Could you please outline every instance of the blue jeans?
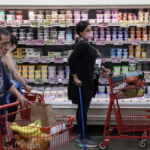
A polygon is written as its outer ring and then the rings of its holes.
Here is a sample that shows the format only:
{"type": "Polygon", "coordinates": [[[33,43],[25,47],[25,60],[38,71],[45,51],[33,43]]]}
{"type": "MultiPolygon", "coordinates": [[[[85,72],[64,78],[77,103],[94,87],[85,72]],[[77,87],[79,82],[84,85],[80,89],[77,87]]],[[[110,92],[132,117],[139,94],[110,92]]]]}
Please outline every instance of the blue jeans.
{"type": "MultiPolygon", "coordinates": [[[[79,103],[78,106],[76,114],[77,126],[77,131],[79,135],[80,133],[81,139],[83,139],[83,135],[82,122],[81,110],[81,106],[79,103]]],[[[85,137],[87,137],[87,115],[89,108],[91,100],[90,102],[83,104],[82,103],[83,109],[83,113],[84,121],[84,125],[85,137]]]]}

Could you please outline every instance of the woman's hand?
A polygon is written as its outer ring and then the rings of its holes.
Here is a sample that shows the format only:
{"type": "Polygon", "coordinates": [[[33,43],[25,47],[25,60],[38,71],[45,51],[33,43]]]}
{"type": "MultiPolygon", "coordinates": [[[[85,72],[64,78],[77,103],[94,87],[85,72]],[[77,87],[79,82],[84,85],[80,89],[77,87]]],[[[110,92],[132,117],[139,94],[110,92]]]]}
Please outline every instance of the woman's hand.
{"type": "Polygon", "coordinates": [[[110,74],[111,72],[111,70],[104,67],[101,68],[106,72],[110,74]]]}
{"type": "Polygon", "coordinates": [[[75,79],[74,80],[77,86],[82,86],[82,82],[77,78],[75,79]]]}
{"type": "Polygon", "coordinates": [[[24,88],[25,88],[26,92],[31,92],[32,88],[33,87],[29,86],[26,84],[24,88]]]}

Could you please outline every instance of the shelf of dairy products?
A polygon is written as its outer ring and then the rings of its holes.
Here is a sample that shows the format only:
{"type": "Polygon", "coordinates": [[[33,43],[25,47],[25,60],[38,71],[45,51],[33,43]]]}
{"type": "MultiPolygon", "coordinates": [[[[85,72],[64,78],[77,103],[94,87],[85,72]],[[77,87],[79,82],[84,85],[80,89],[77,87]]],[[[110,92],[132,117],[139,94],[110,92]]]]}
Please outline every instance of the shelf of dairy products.
{"type": "MultiPolygon", "coordinates": [[[[72,43],[71,42],[65,41],[65,45],[71,46],[70,45],[71,45],[75,43],[75,41],[72,41],[72,43]]],[[[26,45],[26,41],[18,41],[18,43],[19,45],[26,45]]],[[[150,44],[150,41],[141,41],[141,44],[150,44]]],[[[114,42],[113,41],[106,41],[105,44],[114,44],[114,42]]],[[[131,41],[123,41],[123,44],[131,44],[131,41]]],[[[48,45],[48,46],[64,46],[64,45],[48,45]]],[[[96,41],[91,41],[93,44],[96,44],[96,41]]],[[[30,45],[30,46],[35,46],[35,45],[30,45]]],[[[37,46],[37,45],[36,45],[37,46]]],[[[41,46],[41,45],[40,46],[41,46]]],[[[103,46],[103,45],[102,45],[103,46]]]]}
{"type": "MultiPolygon", "coordinates": [[[[23,59],[24,64],[25,63],[29,63],[29,59],[23,59]]],[[[63,58],[63,62],[66,63],[68,62],[67,58],[63,58]]],[[[54,59],[50,59],[50,62],[54,62],[54,59]]],[[[40,58],[38,61],[39,62],[41,62],[40,58]]]]}
{"type": "MultiPolygon", "coordinates": [[[[21,24],[20,22],[20,27],[30,27],[31,25],[29,21],[27,20],[23,20],[21,24]]],[[[111,26],[109,27],[114,26],[112,27],[116,26],[120,27],[120,23],[108,23],[108,26],[111,26]]],[[[59,27],[60,25],[60,23],[53,23],[52,26],[55,27],[59,27]]],[[[92,27],[93,26],[99,26],[99,23],[90,23],[92,27]]],[[[77,25],[75,24],[77,23],[69,23],[70,28],[72,25],[72,27],[77,25]]],[[[130,23],[129,26],[137,26],[137,23],[130,23]]],[[[11,27],[11,23],[8,23],[7,26],[10,27],[11,27]]],[[[40,23],[40,27],[43,27],[43,23],[40,23]]],[[[146,23],[146,26],[150,26],[150,23],[146,23]]]]}
{"type": "MultiPolygon", "coordinates": [[[[36,81],[33,79],[27,79],[27,83],[34,83],[36,81]]],[[[49,79],[44,79],[44,83],[49,83],[49,79]]],[[[58,79],[58,83],[62,83],[62,79],[58,79]]]]}

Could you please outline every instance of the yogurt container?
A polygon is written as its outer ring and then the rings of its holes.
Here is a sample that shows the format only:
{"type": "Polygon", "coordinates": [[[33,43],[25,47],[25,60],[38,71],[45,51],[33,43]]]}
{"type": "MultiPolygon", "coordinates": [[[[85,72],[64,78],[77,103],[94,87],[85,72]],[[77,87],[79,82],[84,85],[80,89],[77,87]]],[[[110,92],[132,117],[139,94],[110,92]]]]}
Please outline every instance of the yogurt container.
{"type": "Polygon", "coordinates": [[[59,20],[65,20],[65,14],[59,14],[58,17],[59,20]]]}
{"type": "MultiPolygon", "coordinates": [[[[104,35],[100,35],[100,38],[104,38],[104,35]]],[[[94,37],[95,39],[95,36],[94,37]]]]}
{"type": "Polygon", "coordinates": [[[128,38],[124,38],[124,41],[128,41],[128,38]]]}
{"type": "Polygon", "coordinates": [[[112,19],[117,19],[118,21],[118,15],[112,15],[112,19]]]}
{"type": "Polygon", "coordinates": [[[112,23],[118,23],[118,19],[112,19],[112,21],[111,19],[112,23]]]}
{"type": "Polygon", "coordinates": [[[124,36],[122,34],[118,34],[118,38],[122,38],[124,36]]]}
{"type": "Polygon", "coordinates": [[[106,31],[106,34],[111,34],[111,31],[106,31]]]}
{"type": "Polygon", "coordinates": [[[88,14],[88,10],[82,10],[82,12],[80,13],[84,14],[88,14]]]}
{"type": "Polygon", "coordinates": [[[23,15],[22,11],[23,12],[24,11],[20,10],[16,10],[16,15],[23,15]]]}
{"type": "Polygon", "coordinates": [[[15,15],[15,10],[10,10],[9,13],[11,15],[15,15]]]}
{"type": "Polygon", "coordinates": [[[112,31],[112,34],[117,34],[117,31],[112,31]]]}
{"type": "Polygon", "coordinates": [[[116,49],[112,48],[111,47],[110,52],[115,52],[116,54],[116,49]]]}
{"type": "Polygon", "coordinates": [[[98,31],[99,28],[97,27],[93,27],[94,31],[98,31]]]}
{"type": "Polygon", "coordinates": [[[111,29],[112,28],[108,27],[107,26],[106,31],[110,31],[111,29]]]}
{"type": "Polygon", "coordinates": [[[128,31],[129,28],[123,28],[124,31],[128,31]]]}
{"type": "Polygon", "coordinates": [[[7,20],[15,20],[15,15],[5,15],[7,16],[7,20]]]}
{"type": "Polygon", "coordinates": [[[88,14],[82,14],[81,17],[83,19],[88,20],[88,14]]]}
{"type": "Polygon", "coordinates": [[[111,52],[111,56],[114,57],[116,57],[116,52],[111,52]]]}
{"type": "Polygon", "coordinates": [[[103,19],[103,14],[96,14],[97,19],[103,19]]]}
{"type": "Polygon", "coordinates": [[[122,66],[122,71],[128,71],[129,66],[122,66]]]}
{"type": "Polygon", "coordinates": [[[129,36],[130,35],[126,34],[125,33],[124,38],[128,38],[129,36]]]}
{"type": "Polygon", "coordinates": [[[111,19],[110,15],[106,14],[104,14],[104,19],[111,19]]]}
{"type": "Polygon", "coordinates": [[[94,34],[98,34],[99,31],[93,31],[94,34]]]}
{"type": "Polygon", "coordinates": [[[113,66],[114,71],[120,71],[121,70],[121,66],[113,66]]]}
{"type": "Polygon", "coordinates": [[[105,35],[105,31],[100,31],[100,35],[105,35]]]}
{"type": "Polygon", "coordinates": [[[4,21],[5,19],[5,15],[0,15],[0,20],[4,21]]]}
{"type": "MultiPolygon", "coordinates": [[[[98,34],[94,34],[94,37],[98,38],[98,34]]],[[[103,39],[104,36],[103,35],[100,35],[100,38],[102,36],[103,39]]]]}
{"type": "Polygon", "coordinates": [[[74,10],[74,14],[80,14],[80,10],[74,10]]]}
{"type": "Polygon", "coordinates": [[[123,56],[128,56],[128,52],[123,52],[123,56]]]}
{"type": "Polygon", "coordinates": [[[22,20],[23,16],[21,15],[16,15],[16,20],[22,20]]]}
{"type": "Polygon", "coordinates": [[[111,41],[111,38],[106,38],[106,41],[111,41]]]}
{"type": "Polygon", "coordinates": [[[128,34],[130,32],[126,31],[123,31],[124,34],[128,34]]]}
{"type": "Polygon", "coordinates": [[[74,19],[75,19],[79,20],[80,18],[80,14],[76,14],[75,16],[74,14],[74,19]]]}
{"type": "Polygon", "coordinates": [[[117,38],[117,34],[112,34],[112,38],[117,38]]]}
{"type": "Polygon", "coordinates": [[[117,49],[117,52],[122,52],[122,49],[117,49]]]}
{"type": "Polygon", "coordinates": [[[74,19],[74,23],[76,23],[80,22],[80,19],[74,19]]]}
{"type": "Polygon", "coordinates": [[[127,56],[123,56],[123,59],[127,59],[127,56]]]}
{"type": "Polygon", "coordinates": [[[105,31],[105,28],[100,28],[100,32],[103,31],[105,31]]]}
{"type": "Polygon", "coordinates": [[[103,11],[101,10],[96,10],[96,14],[102,14],[103,11]]]}
{"type": "Polygon", "coordinates": [[[112,10],[112,14],[115,15],[113,14],[118,14],[118,10],[112,10]]]}
{"type": "Polygon", "coordinates": [[[117,27],[112,27],[113,31],[117,31],[117,27]]]}
{"type": "Polygon", "coordinates": [[[103,19],[97,19],[96,22],[99,23],[103,22],[103,19]]]}
{"type": "Polygon", "coordinates": [[[105,24],[106,23],[110,23],[110,19],[104,19],[105,24]]]}
{"type": "Polygon", "coordinates": [[[110,10],[105,9],[104,12],[104,14],[110,14],[110,10]]]}
{"type": "Polygon", "coordinates": [[[94,19],[89,19],[89,23],[95,23],[97,21],[94,19]]]}
{"type": "Polygon", "coordinates": [[[127,52],[127,49],[122,49],[123,52],[127,52]]]}
{"type": "Polygon", "coordinates": [[[117,56],[122,57],[122,52],[117,52],[117,56]]]}
{"type": "Polygon", "coordinates": [[[111,36],[112,35],[108,34],[107,33],[106,38],[111,38],[111,36]]]}

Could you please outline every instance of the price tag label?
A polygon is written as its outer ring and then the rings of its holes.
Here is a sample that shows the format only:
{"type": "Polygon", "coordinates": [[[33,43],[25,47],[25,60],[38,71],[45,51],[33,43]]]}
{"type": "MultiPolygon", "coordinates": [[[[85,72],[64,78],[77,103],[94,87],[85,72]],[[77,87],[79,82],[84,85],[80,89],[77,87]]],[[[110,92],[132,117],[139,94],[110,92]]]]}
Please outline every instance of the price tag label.
{"type": "Polygon", "coordinates": [[[105,57],[101,57],[100,60],[101,58],[101,63],[105,63],[106,62],[105,57]]]}
{"type": "Polygon", "coordinates": [[[63,58],[61,57],[55,57],[54,59],[54,63],[63,63],[63,58]]]}
{"type": "Polygon", "coordinates": [[[112,59],[112,63],[121,63],[121,57],[115,57],[113,58],[112,59]]]}
{"type": "Polygon", "coordinates": [[[69,27],[70,23],[67,21],[61,21],[60,23],[60,27],[69,27]]]}
{"type": "Polygon", "coordinates": [[[130,22],[128,21],[120,21],[120,27],[129,27],[130,22]]]}
{"type": "Polygon", "coordinates": [[[50,63],[50,58],[48,57],[41,57],[41,63],[50,63]]]}
{"type": "Polygon", "coordinates": [[[46,45],[55,45],[55,39],[47,39],[46,41],[46,45]]]}
{"type": "Polygon", "coordinates": [[[49,79],[49,84],[58,84],[58,79],[52,78],[54,79],[49,79]]]}
{"type": "Polygon", "coordinates": [[[12,20],[11,23],[11,27],[20,27],[21,21],[19,20],[12,20]]]}
{"type": "Polygon", "coordinates": [[[123,45],[123,40],[119,39],[115,39],[113,40],[114,44],[115,45],[123,45]]]}
{"type": "Polygon", "coordinates": [[[46,28],[52,27],[53,23],[52,25],[52,21],[44,21],[43,23],[43,27],[46,28]]]}
{"type": "Polygon", "coordinates": [[[134,64],[138,63],[138,57],[130,57],[129,59],[129,63],[134,64]]]}
{"type": "Polygon", "coordinates": [[[57,79],[63,79],[65,77],[61,75],[57,75],[57,79]]]}
{"type": "Polygon", "coordinates": [[[101,22],[103,23],[99,23],[99,27],[108,27],[108,23],[107,23],[101,22]]]}
{"type": "Polygon", "coordinates": [[[109,80],[106,78],[100,78],[100,84],[109,84],[109,80]]]}
{"type": "Polygon", "coordinates": [[[34,83],[35,84],[44,84],[44,79],[42,78],[35,78],[34,83]]]}
{"type": "Polygon", "coordinates": [[[37,42],[33,39],[27,39],[26,41],[26,45],[35,45],[36,43],[37,42]]]}
{"type": "Polygon", "coordinates": [[[55,42],[56,45],[65,45],[65,39],[56,39],[55,42]]]}
{"type": "Polygon", "coordinates": [[[131,45],[141,45],[141,40],[139,39],[132,39],[131,41],[131,45]]]}
{"type": "Polygon", "coordinates": [[[146,27],[146,21],[137,21],[137,27],[146,27]]]}
{"type": "Polygon", "coordinates": [[[7,27],[7,22],[5,21],[0,21],[0,27],[7,27]]]}
{"type": "Polygon", "coordinates": [[[22,64],[23,62],[23,58],[21,57],[17,58],[14,58],[14,59],[17,63],[18,64],[22,64]]]}
{"type": "Polygon", "coordinates": [[[29,57],[29,63],[38,63],[38,57],[29,57]]]}
{"type": "Polygon", "coordinates": [[[45,40],[43,39],[37,39],[36,41],[36,45],[45,45],[45,40]]]}
{"type": "Polygon", "coordinates": [[[96,45],[105,45],[105,42],[107,41],[99,39],[97,40],[96,41],[96,45]]]}
{"type": "Polygon", "coordinates": [[[68,84],[68,80],[69,79],[66,78],[62,79],[62,84],[68,84]]]}
{"type": "Polygon", "coordinates": [[[30,21],[30,26],[33,27],[39,27],[40,26],[40,22],[38,21],[30,21]]]}

